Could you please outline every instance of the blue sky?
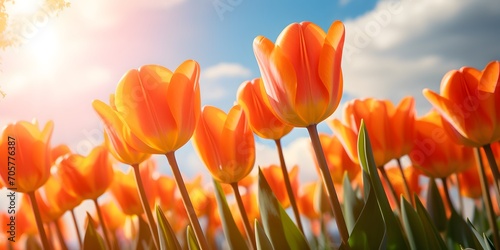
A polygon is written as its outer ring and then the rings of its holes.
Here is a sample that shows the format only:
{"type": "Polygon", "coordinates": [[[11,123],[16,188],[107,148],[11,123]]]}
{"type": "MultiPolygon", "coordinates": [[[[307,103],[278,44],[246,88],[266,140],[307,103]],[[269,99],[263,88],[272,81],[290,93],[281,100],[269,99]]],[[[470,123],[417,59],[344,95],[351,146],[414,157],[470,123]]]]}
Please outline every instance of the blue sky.
{"type": "MultiPolygon", "coordinates": [[[[25,42],[19,47],[0,52],[1,61],[0,86],[7,96],[0,101],[0,126],[19,120],[29,120],[36,118],[42,123],[53,119],[55,123],[53,144],[67,143],[75,153],[88,154],[89,148],[102,142],[102,125],[90,105],[93,99],[106,100],[114,90],[118,81],[127,70],[146,64],[161,64],[173,70],[185,59],[196,59],[200,64],[202,72],[200,80],[203,104],[214,105],[227,111],[234,101],[237,88],[242,82],[260,76],[252,49],[252,41],[258,35],[263,35],[274,41],[281,31],[291,22],[312,21],[327,30],[332,21],[339,19],[346,24],[346,43],[343,62],[344,76],[344,94],[342,103],[355,98],[372,97],[389,99],[396,103],[407,95],[415,96],[419,115],[423,114],[431,107],[420,93],[425,86],[438,91],[442,76],[448,71],[466,65],[482,68],[490,61],[500,59],[499,33],[500,19],[500,6],[492,1],[471,1],[433,0],[373,1],[350,0],[332,1],[312,1],[186,0],[152,0],[144,1],[122,0],[74,0],[71,7],[56,16],[40,8],[36,0],[24,0],[32,3],[31,12],[19,10],[13,20],[22,23],[31,22],[31,29],[24,26],[13,32],[26,37],[25,42]],[[47,19],[35,20],[34,15],[45,15],[47,19]]],[[[289,165],[296,164],[300,165],[303,180],[311,180],[315,175],[311,164],[306,130],[298,128],[284,139],[289,165]]],[[[177,153],[184,175],[192,177],[197,173],[208,174],[189,143],[177,153]]],[[[273,144],[257,138],[257,164],[263,165],[278,161],[273,144]]],[[[164,174],[169,172],[166,160],[161,157],[157,159],[164,174]]],[[[331,133],[326,125],[320,124],[320,131],[331,133]]],[[[340,117],[342,111],[340,106],[333,116],[340,117]]]]}

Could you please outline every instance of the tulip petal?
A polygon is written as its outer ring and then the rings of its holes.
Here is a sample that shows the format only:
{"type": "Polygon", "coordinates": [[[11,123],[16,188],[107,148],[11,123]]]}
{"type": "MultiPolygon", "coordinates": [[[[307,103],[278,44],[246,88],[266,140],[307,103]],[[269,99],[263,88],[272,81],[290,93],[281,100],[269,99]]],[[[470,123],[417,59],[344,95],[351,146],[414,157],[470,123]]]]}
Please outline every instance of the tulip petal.
{"type": "Polygon", "coordinates": [[[488,64],[482,72],[478,88],[479,90],[490,93],[495,93],[496,90],[499,85],[500,81],[500,62],[498,61],[493,61],[488,64]]]}
{"type": "Polygon", "coordinates": [[[329,123],[330,127],[339,140],[344,147],[351,160],[357,164],[359,164],[359,161],[357,149],[357,133],[356,133],[349,127],[343,124],[340,120],[336,119],[335,119],[329,123]]]}

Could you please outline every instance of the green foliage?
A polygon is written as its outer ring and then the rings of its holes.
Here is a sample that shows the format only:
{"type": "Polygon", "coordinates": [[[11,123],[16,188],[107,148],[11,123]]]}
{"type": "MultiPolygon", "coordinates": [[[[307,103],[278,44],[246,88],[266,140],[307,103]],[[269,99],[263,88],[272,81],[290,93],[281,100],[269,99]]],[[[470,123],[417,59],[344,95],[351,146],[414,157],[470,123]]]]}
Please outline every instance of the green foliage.
{"type": "Polygon", "coordinates": [[[94,221],[88,212],[87,211],[87,216],[88,222],[86,231],[83,242],[83,246],[82,249],[85,250],[105,250],[106,248],[103,238],[98,234],[94,227],[94,221]]]}
{"type": "Polygon", "coordinates": [[[218,206],[218,210],[222,221],[222,225],[225,236],[230,248],[233,249],[240,249],[244,250],[248,248],[245,242],[246,242],[244,238],[241,234],[234,220],[221,186],[215,179],[213,181],[215,188],[215,193],[217,201],[218,206]]]}
{"type": "Polygon", "coordinates": [[[350,234],[351,234],[357,219],[361,213],[364,206],[364,201],[357,196],[357,191],[353,190],[352,185],[348,177],[347,173],[344,174],[343,183],[344,200],[343,203],[343,213],[346,223],[347,228],[350,234]]]}
{"type": "Polygon", "coordinates": [[[293,222],[279,203],[266,180],[260,169],[259,168],[258,189],[258,194],[259,206],[265,231],[274,249],[296,249],[298,250],[309,249],[309,245],[301,232],[293,222]]]}
{"type": "Polygon", "coordinates": [[[446,212],[443,200],[438,189],[436,184],[435,179],[431,178],[428,183],[427,202],[427,210],[431,219],[436,227],[440,232],[445,232],[447,220],[446,216],[446,212]]]}
{"type": "Polygon", "coordinates": [[[160,248],[163,249],[181,249],[180,245],[176,237],[176,235],[165,216],[161,208],[157,205],[156,208],[156,213],[158,220],[158,225],[157,223],[160,244],[160,248]]]}
{"type": "Polygon", "coordinates": [[[257,219],[255,219],[254,227],[255,229],[255,234],[257,250],[273,250],[273,249],[272,245],[267,236],[264,229],[262,227],[257,219]]]}
{"type": "Polygon", "coordinates": [[[190,225],[189,224],[186,230],[187,236],[187,241],[188,249],[191,250],[200,250],[200,248],[198,244],[197,240],[192,229],[190,225]]]}

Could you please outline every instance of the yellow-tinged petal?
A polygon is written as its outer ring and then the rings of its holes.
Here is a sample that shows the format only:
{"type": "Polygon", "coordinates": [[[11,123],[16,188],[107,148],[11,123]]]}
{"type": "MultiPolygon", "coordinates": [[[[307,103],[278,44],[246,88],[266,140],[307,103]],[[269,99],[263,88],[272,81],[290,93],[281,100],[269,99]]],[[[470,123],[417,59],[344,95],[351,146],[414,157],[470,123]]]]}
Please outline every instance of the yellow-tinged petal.
{"type": "Polygon", "coordinates": [[[500,81],[500,62],[498,61],[492,61],[486,66],[481,75],[481,76],[478,88],[479,90],[490,93],[495,93],[496,90],[499,85],[500,81]]]}

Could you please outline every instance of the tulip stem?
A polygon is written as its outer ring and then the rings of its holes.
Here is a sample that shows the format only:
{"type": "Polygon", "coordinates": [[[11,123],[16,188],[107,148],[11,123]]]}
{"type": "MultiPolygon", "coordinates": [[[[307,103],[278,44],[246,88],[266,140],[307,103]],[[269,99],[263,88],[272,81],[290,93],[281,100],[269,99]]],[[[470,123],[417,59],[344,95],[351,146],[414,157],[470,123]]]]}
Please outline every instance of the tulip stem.
{"type": "Polygon", "coordinates": [[[497,192],[496,192],[499,202],[500,200],[500,175],[497,164],[496,163],[495,157],[492,150],[491,145],[492,144],[487,144],[483,146],[483,148],[487,157],[488,162],[492,173],[494,178],[495,187],[497,192]]]}
{"type": "Polygon", "coordinates": [[[83,243],[80,232],[76,218],[74,211],[74,209],[71,209],[70,211],[75,228],[78,241],[78,243],[80,247],[80,250],[83,246],[83,243]]]}
{"type": "Polygon", "coordinates": [[[280,161],[281,168],[289,200],[293,210],[295,218],[296,218],[297,225],[302,233],[304,233],[300,215],[294,193],[291,184],[286,164],[280,139],[276,139],[275,142],[277,148],[280,161]]]}
{"type": "Polygon", "coordinates": [[[400,200],[398,197],[393,185],[392,184],[390,180],[384,167],[384,166],[378,168],[382,176],[387,184],[395,202],[396,205],[397,203],[397,208],[399,212],[400,210],[400,200]]]}
{"type": "Polygon", "coordinates": [[[64,239],[64,237],[61,230],[60,224],[60,220],[58,219],[54,221],[53,220],[54,227],[55,225],[57,235],[60,245],[60,249],[65,250],[67,250],[68,249],[64,239]]]}
{"type": "Polygon", "coordinates": [[[50,249],[50,245],[44,228],[39,209],[38,204],[35,197],[35,191],[32,191],[27,193],[29,197],[31,202],[34,215],[39,232],[43,248],[43,249],[47,250],[50,249]]]}
{"type": "Polygon", "coordinates": [[[104,216],[103,218],[102,213],[99,205],[97,199],[93,199],[94,204],[98,215],[100,224],[102,229],[102,232],[104,236],[104,238],[109,249],[112,249],[112,245],[108,235],[108,231],[107,228],[106,223],[104,220],[104,216]]]}
{"type": "MultiPolygon", "coordinates": [[[[415,206],[414,196],[411,193],[409,187],[408,182],[404,173],[404,171],[401,162],[399,158],[396,158],[397,163],[398,167],[399,170],[403,181],[405,193],[408,198],[413,206],[415,206]]],[[[399,202],[398,203],[399,205],[399,202]]]]}
{"type": "Polygon", "coordinates": [[[160,249],[159,242],[159,236],[158,236],[156,224],[153,216],[151,210],[147,197],[142,180],[140,172],[139,164],[134,164],[132,165],[131,165],[134,171],[134,174],[136,182],[138,189],[139,195],[142,205],[143,210],[146,215],[153,240],[156,249],[160,249]]]}
{"type": "Polygon", "coordinates": [[[463,197],[461,193],[461,183],[457,173],[454,174],[456,180],[458,193],[459,207],[459,209],[461,216],[465,218],[464,207],[464,202],[463,197]]]}
{"type": "Polygon", "coordinates": [[[494,247],[495,245],[495,249],[500,249],[500,240],[498,232],[498,227],[496,222],[495,215],[493,209],[491,198],[489,195],[489,188],[487,182],[486,176],[482,159],[479,146],[474,149],[478,171],[482,191],[482,195],[487,214],[488,221],[492,232],[494,247]]]}
{"type": "Polygon", "coordinates": [[[173,151],[165,154],[171,167],[176,183],[181,195],[183,203],[189,219],[194,231],[198,244],[202,250],[210,249],[208,243],[204,235],[192,203],[185,185],[176,160],[175,155],[175,151],[173,151]]]}
{"type": "Polygon", "coordinates": [[[234,192],[237,203],[240,213],[245,229],[246,233],[249,243],[249,248],[252,249],[256,249],[255,237],[246,212],[244,206],[239,189],[237,182],[235,182],[230,184],[234,192]]]}
{"type": "Polygon", "coordinates": [[[341,239],[342,243],[347,246],[348,244],[349,235],[345,221],[343,215],[340,203],[333,184],[332,178],[327,165],[326,159],[324,155],[321,143],[319,137],[316,123],[311,125],[307,126],[307,129],[309,134],[319,167],[322,180],[330,202],[337,225],[341,239]]]}

